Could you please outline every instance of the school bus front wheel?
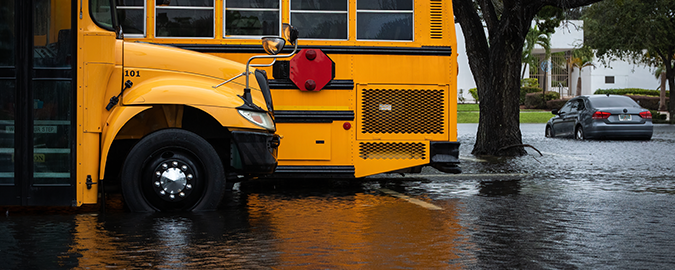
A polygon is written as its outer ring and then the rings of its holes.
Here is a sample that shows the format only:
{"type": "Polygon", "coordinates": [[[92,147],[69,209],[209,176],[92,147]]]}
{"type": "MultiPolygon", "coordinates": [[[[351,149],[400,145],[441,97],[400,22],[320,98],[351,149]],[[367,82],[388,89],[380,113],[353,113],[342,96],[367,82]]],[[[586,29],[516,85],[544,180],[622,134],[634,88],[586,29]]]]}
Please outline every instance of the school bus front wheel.
{"type": "Polygon", "coordinates": [[[134,212],[172,211],[214,211],[222,199],[226,187],[224,170],[221,160],[213,146],[197,134],[181,129],[165,129],[150,134],[143,138],[133,147],[124,163],[121,181],[122,191],[127,207],[134,212]]]}

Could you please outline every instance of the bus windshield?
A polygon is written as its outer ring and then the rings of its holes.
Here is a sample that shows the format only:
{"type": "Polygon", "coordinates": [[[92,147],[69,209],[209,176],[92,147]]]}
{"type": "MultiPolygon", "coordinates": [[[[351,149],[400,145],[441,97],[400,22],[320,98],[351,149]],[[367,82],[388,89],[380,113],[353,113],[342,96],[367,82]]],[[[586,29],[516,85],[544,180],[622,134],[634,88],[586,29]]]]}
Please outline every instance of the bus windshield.
{"type": "Polygon", "coordinates": [[[90,0],[90,10],[91,16],[94,20],[96,24],[105,29],[111,30],[111,31],[116,29],[114,21],[114,6],[111,0],[90,0]]]}

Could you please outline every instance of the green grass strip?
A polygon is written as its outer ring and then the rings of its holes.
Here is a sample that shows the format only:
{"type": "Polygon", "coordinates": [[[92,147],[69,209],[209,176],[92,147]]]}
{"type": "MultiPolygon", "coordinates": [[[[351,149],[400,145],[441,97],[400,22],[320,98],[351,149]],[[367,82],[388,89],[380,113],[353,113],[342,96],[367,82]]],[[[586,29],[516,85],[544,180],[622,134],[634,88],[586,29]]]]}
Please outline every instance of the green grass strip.
{"type": "Polygon", "coordinates": [[[457,110],[460,111],[479,111],[479,105],[477,104],[458,104],[457,106],[457,110]]]}
{"type": "MultiPolygon", "coordinates": [[[[479,119],[479,111],[478,104],[458,104],[457,121],[459,123],[478,123],[479,119]]],[[[546,123],[553,115],[550,111],[534,110],[521,110],[520,117],[520,123],[546,123]]]]}

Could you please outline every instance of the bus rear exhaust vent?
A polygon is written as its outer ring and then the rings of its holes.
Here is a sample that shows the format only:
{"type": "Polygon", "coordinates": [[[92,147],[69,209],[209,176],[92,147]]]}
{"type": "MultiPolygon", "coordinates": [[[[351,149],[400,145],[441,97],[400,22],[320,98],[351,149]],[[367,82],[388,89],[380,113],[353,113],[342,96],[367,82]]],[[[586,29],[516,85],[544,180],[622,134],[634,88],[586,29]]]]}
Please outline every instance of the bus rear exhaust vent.
{"type": "Polygon", "coordinates": [[[426,159],[426,149],[424,143],[359,143],[359,156],[363,159],[426,159]]]}
{"type": "Polygon", "coordinates": [[[434,90],[424,89],[420,90],[402,89],[362,89],[361,133],[368,134],[444,134],[444,90],[434,90]]]}
{"type": "Polygon", "coordinates": [[[442,0],[430,0],[430,35],[431,39],[442,39],[443,35],[443,19],[442,21],[443,7],[442,0]]]}

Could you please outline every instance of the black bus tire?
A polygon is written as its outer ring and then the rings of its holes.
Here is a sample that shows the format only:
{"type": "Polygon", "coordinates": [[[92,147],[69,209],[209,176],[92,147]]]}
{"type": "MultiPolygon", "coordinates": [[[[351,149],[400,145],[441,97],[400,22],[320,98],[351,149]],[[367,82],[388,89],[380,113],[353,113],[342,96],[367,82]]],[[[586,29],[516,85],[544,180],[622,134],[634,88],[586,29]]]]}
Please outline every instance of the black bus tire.
{"type": "Polygon", "coordinates": [[[165,129],[150,134],[139,141],[131,150],[124,163],[121,176],[122,191],[126,206],[134,212],[173,211],[212,211],[216,209],[223,197],[226,185],[223,165],[217,153],[211,144],[197,134],[182,129],[165,129]]]}

